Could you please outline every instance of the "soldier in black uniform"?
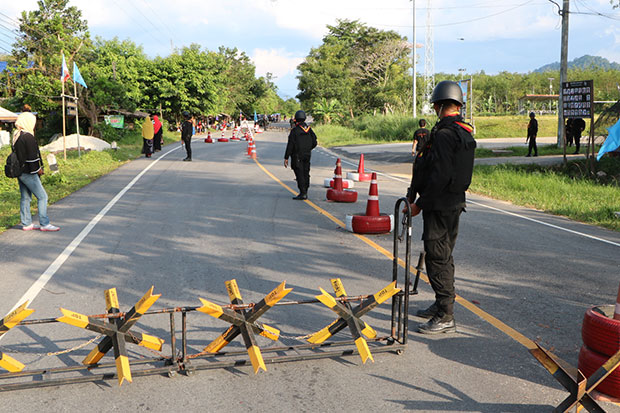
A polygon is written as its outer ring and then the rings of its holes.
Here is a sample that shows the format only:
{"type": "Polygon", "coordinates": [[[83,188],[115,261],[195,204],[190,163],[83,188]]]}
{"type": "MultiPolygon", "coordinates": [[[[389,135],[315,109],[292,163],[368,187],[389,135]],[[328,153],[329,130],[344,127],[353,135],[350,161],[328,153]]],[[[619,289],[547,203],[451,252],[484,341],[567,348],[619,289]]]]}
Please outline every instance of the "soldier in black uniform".
{"type": "Polygon", "coordinates": [[[460,213],[465,210],[465,193],[471,181],[476,143],[471,134],[474,129],[461,118],[460,111],[463,101],[461,88],[455,81],[441,81],[435,88],[431,97],[431,102],[439,118],[438,122],[431,130],[429,139],[414,161],[414,171],[408,197],[412,205],[412,215],[423,214],[423,236],[426,267],[430,282],[435,294],[435,301],[429,308],[416,312],[419,317],[430,319],[427,323],[420,325],[418,331],[424,334],[434,334],[455,332],[454,309],[455,294],[454,283],[454,265],[452,253],[456,242],[460,213]]]}
{"type": "Polygon", "coordinates": [[[307,193],[309,188],[311,151],[317,146],[317,137],[311,128],[305,123],[306,115],[304,111],[300,110],[294,114],[295,124],[288,137],[288,142],[284,157],[284,168],[288,167],[288,158],[291,157],[291,167],[295,174],[297,183],[300,193],[292,199],[303,200],[307,199],[307,193]]]}
{"type": "Polygon", "coordinates": [[[414,144],[412,149],[412,153],[415,157],[415,152],[420,153],[425,144],[429,137],[430,133],[426,127],[426,120],[422,118],[419,122],[419,128],[414,133],[414,138],[413,136],[414,144]]]}
{"type": "Polygon", "coordinates": [[[537,148],[536,141],[538,130],[538,122],[535,118],[535,113],[531,112],[529,115],[530,119],[527,129],[527,133],[526,144],[529,139],[528,154],[525,156],[530,158],[532,150],[534,150],[534,156],[536,157],[538,156],[537,152],[537,148]]]}
{"type": "Polygon", "coordinates": [[[185,120],[184,121],[181,126],[181,134],[182,142],[185,146],[187,156],[182,161],[192,161],[191,139],[193,134],[193,125],[190,119],[190,114],[188,111],[184,111],[183,114],[185,120]]]}
{"type": "Polygon", "coordinates": [[[581,134],[586,127],[585,121],[581,118],[574,118],[571,123],[571,133],[574,139],[575,143],[576,150],[575,150],[574,154],[578,154],[580,150],[580,146],[581,134]]]}

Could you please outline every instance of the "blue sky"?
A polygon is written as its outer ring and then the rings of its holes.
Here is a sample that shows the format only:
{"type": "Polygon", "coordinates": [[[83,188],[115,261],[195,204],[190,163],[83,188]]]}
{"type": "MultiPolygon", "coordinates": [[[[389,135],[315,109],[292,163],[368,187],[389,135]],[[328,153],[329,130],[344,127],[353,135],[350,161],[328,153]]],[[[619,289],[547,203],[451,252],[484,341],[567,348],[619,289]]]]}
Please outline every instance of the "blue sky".
{"type": "MultiPolygon", "coordinates": [[[[412,0],[384,0],[380,2],[368,0],[219,0],[71,0],[70,4],[81,9],[93,36],[128,38],[143,46],[149,56],[169,55],[172,49],[195,43],[214,51],[221,45],[239,48],[252,58],[260,75],[270,72],[275,75],[280,96],[293,98],[297,93],[296,67],[312,48],[320,45],[328,24],[335,24],[337,19],[357,20],[381,29],[394,30],[412,40],[412,0]]],[[[527,72],[560,59],[560,18],[557,7],[549,0],[416,0],[417,72],[423,74],[427,24],[427,4],[431,4],[431,24],[433,32],[435,72],[458,73],[458,69],[466,69],[466,73],[480,72],[497,73],[501,71],[527,72]]],[[[570,0],[569,60],[586,54],[603,56],[612,61],[620,62],[620,9],[613,10],[609,0],[570,0]]],[[[2,5],[2,13],[16,19],[22,10],[36,10],[36,0],[22,0],[2,5]]],[[[0,48],[10,49],[10,32],[5,28],[13,22],[0,14],[0,48]]]]}

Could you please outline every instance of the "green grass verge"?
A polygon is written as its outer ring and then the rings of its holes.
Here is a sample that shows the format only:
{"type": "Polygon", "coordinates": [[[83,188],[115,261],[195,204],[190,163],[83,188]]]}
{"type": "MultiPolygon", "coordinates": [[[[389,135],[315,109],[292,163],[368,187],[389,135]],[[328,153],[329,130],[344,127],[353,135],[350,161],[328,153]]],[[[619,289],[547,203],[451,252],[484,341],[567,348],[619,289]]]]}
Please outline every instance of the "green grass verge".
{"type": "MultiPolygon", "coordinates": [[[[42,153],[44,161],[46,174],[42,176],[42,183],[48,194],[50,204],[54,203],[122,165],[132,159],[141,156],[142,139],[139,134],[135,133],[118,142],[119,150],[94,151],[82,152],[82,156],[78,157],[77,151],[67,151],[67,160],[63,159],[62,153],[56,155],[60,172],[51,174],[46,158],[47,153],[42,153]]],[[[8,178],[2,173],[0,177],[0,233],[20,223],[20,194],[17,179],[13,178],[8,178]]],[[[179,140],[180,134],[164,131],[164,144],[172,143],[179,140]]],[[[0,151],[0,158],[3,162],[10,153],[10,146],[5,146],[0,151]]],[[[32,206],[33,216],[37,211],[37,199],[33,197],[32,206]]],[[[52,223],[55,217],[51,216],[52,223]]]]}
{"type": "MultiPolygon", "coordinates": [[[[476,148],[475,158],[489,158],[500,157],[523,156],[527,155],[528,149],[527,147],[520,147],[515,146],[511,147],[505,148],[495,153],[492,149],[482,148],[476,148]]],[[[563,148],[559,148],[555,145],[538,145],[538,156],[555,155],[563,155],[563,148]]],[[[567,147],[566,154],[573,154],[575,149],[574,147],[567,147]]],[[[580,151],[583,155],[584,154],[588,145],[583,144],[580,151]]],[[[600,145],[595,145],[595,154],[600,149],[600,145]]]]}
{"type": "Polygon", "coordinates": [[[618,185],[620,178],[620,161],[612,158],[603,158],[597,167],[600,171],[606,171],[607,177],[593,179],[587,178],[585,160],[570,162],[565,166],[544,167],[535,165],[516,165],[476,166],[470,190],[476,193],[503,200],[519,205],[537,209],[554,214],[564,216],[577,221],[601,226],[620,232],[620,219],[613,213],[620,210],[620,191],[618,185]]]}

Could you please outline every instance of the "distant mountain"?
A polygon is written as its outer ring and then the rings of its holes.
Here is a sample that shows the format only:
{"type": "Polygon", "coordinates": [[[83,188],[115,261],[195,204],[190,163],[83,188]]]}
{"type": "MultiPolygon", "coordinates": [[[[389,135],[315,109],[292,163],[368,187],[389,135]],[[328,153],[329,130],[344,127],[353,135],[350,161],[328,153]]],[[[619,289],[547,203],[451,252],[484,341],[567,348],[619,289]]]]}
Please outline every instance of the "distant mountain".
{"type": "MultiPolygon", "coordinates": [[[[609,69],[620,70],[620,64],[614,62],[610,62],[608,59],[598,56],[585,55],[568,62],[568,69],[584,69],[593,68],[609,70],[609,69]]],[[[533,71],[539,73],[550,71],[560,71],[560,63],[558,62],[545,65],[533,71]]]]}

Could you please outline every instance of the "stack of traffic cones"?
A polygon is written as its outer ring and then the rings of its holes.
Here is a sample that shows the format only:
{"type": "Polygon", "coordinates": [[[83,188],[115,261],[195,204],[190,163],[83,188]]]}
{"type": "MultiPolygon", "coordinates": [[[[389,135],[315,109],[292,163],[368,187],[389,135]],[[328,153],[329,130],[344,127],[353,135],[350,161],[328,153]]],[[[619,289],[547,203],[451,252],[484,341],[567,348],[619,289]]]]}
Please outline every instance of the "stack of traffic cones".
{"type": "Polygon", "coordinates": [[[336,164],[334,179],[334,187],[327,190],[326,197],[329,201],[352,203],[357,201],[358,192],[350,190],[345,190],[343,187],[342,177],[341,162],[340,158],[338,158],[336,164]]]}
{"type": "Polygon", "coordinates": [[[207,143],[214,143],[214,142],[211,136],[211,132],[209,131],[208,130],[208,135],[205,139],[204,142],[207,143]]]}
{"type": "Polygon", "coordinates": [[[253,140],[250,138],[246,141],[248,142],[247,149],[247,156],[251,156],[253,140]]]}
{"type": "Polygon", "coordinates": [[[347,173],[347,178],[357,182],[363,182],[370,181],[371,179],[371,173],[366,173],[364,169],[364,154],[360,154],[358,169],[356,172],[351,172],[347,173]]]}
{"type": "Polygon", "coordinates": [[[365,215],[347,215],[346,220],[346,229],[352,232],[362,234],[379,234],[391,232],[394,226],[394,222],[393,215],[380,214],[378,192],[377,177],[376,173],[372,173],[368,200],[365,215]]]}

